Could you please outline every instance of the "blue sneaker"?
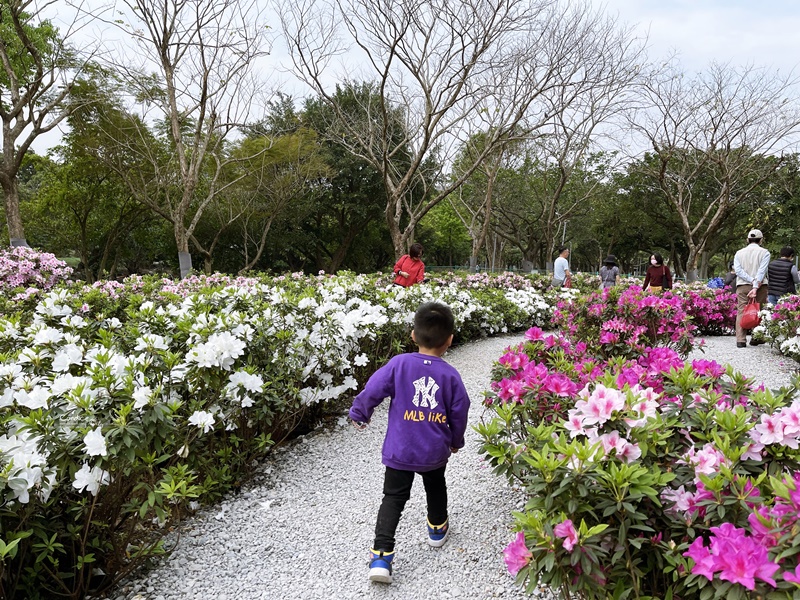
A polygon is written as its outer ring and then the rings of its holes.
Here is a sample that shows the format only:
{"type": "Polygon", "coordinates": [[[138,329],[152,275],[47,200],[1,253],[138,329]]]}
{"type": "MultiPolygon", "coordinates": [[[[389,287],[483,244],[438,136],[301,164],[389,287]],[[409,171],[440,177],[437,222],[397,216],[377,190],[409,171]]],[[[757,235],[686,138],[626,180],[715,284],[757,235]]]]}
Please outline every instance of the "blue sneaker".
{"type": "Polygon", "coordinates": [[[390,584],[392,581],[392,562],[395,555],[394,551],[389,552],[382,550],[371,550],[369,566],[370,567],[369,576],[370,581],[385,583],[390,584]]]}
{"type": "Polygon", "coordinates": [[[428,535],[428,543],[434,547],[441,547],[445,543],[449,533],[449,519],[440,525],[432,525],[429,520],[427,521],[428,535]]]}

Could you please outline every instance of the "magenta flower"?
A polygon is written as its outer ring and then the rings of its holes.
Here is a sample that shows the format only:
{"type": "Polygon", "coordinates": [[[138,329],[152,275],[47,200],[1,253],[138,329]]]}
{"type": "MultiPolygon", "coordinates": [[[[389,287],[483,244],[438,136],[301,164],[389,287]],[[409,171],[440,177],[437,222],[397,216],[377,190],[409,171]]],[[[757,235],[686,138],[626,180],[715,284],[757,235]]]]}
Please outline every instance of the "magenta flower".
{"type": "Polygon", "coordinates": [[[503,552],[506,565],[511,574],[515,575],[531,561],[532,554],[525,544],[525,538],[524,533],[520,531],[512,542],[507,545],[503,552]]]}
{"type": "Polygon", "coordinates": [[[567,519],[554,527],[554,534],[558,537],[563,539],[562,546],[563,544],[564,549],[571,552],[576,544],[578,543],[578,534],[573,525],[571,520],[567,519]]]}
{"type": "Polygon", "coordinates": [[[772,576],[780,567],[769,559],[767,549],[754,538],[746,535],[745,530],[725,522],[721,526],[711,528],[710,548],[705,547],[701,538],[696,539],[684,555],[696,562],[692,569],[692,574],[702,575],[711,580],[718,573],[719,579],[740,584],[753,592],[756,578],[774,587],[777,585],[772,576]]]}
{"type": "Polygon", "coordinates": [[[543,331],[538,327],[532,327],[526,331],[525,335],[525,339],[532,341],[539,341],[543,340],[544,336],[543,335],[543,331]]]}
{"type": "Polygon", "coordinates": [[[794,583],[800,585],[800,565],[798,565],[793,572],[789,571],[785,571],[783,574],[783,579],[788,582],[794,583]]]}
{"type": "Polygon", "coordinates": [[[577,385],[564,374],[556,373],[548,376],[543,383],[543,386],[545,390],[557,396],[564,397],[568,397],[574,395],[577,391],[577,385]]]}

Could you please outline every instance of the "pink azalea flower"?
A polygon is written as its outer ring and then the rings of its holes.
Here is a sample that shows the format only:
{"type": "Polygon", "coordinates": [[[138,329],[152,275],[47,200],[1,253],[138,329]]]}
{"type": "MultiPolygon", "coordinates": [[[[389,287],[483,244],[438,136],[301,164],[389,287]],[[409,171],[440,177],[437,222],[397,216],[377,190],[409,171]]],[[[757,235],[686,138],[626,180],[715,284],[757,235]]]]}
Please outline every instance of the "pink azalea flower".
{"type": "Polygon", "coordinates": [[[586,435],[586,431],[584,427],[583,416],[573,408],[568,414],[568,419],[563,424],[564,428],[570,432],[570,437],[574,438],[580,435],[586,435]]]}
{"type": "Polygon", "coordinates": [[[542,329],[536,327],[532,327],[526,331],[525,335],[525,339],[532,341],[540,341],[544,338],[542,329]]]}
{"type": "Polygon", "coordinates": [[[503,551],[505,563],[510,573],[514,576],[531,561],[532,554],[525,544],[525,537],[523,532],[518,532],[513,542],[509,543],[503,551]]]}
{"type": "Polygon", "coordinates": [[[604,331],[600,333],[599,340],[600,344],[614,344],[619,342],[620,338],[619,334],[615,332],[604,331]]]}
{"type": "Polygon", "coordinates": [[[674,503],[674,510],[679,512],[686,513],[693,507],[694,494],[685,490],[684,484],[676,489],[666,488],[662,491],[661,496],[662,500],[669,501],[674,503]]]}
{"type": "Polygon", "coordinates": [[[725,368],[716,362],[707,360],[694,360],[692,363],[692,369],[699,375],[703,375],[718,378],[722,376],[725,372],[725,368]]]}
{"type": "Polygon", "coordinates": [[[617,450],[617,456],[628,464],[637,460],[641,457],[642,453],[641,449],[637,443],[631,443],[626,441],[626,442],[622,448],[617,450]]]}
{"type": "Polygon", "coordinates": [[[788,582],[794,583],[800,585],[800,564],[795,568],[794,572],[788,571],[783,571],[783,579],[788,582]]]}
{"type": "Polygon", "coordinates": [[[565,550],[571,552],[576,544],[578,543],[578,534],[573,525],[571,520],[567,519],[554,527],[554,534],[558,537],[563,539],[562,544],[565,550]]]}
{"type": "Polygon", "coordinates": [[[718,527],[711,527],[710,549],[704,546],[701,538],[696,539],[684,555],[692,558],[695,563],[691,573],[702,575],[711,580],[719,572],[719,579],[741,584],[751,591],[755,589],[756,578],[776,588],[776,582],[772,577],[779,568],[777,564],[769,560],[766,548],[751,537],[747,536],[744,529],[737,528],[729,523],[724,523],[718,527]]]}
{"type": "Polygon", "coordinates": [[[528,364],[529,360],[527,355],[523,353],[519,353],[515,351],[509,351],[498,359],[499,364],[500,364],[516,371],[528,364]]]}
{"type": "Polygon", "coordinates": [[[576,391],[577,385],[564,374],[556,373],[549,375],[545,380],[543,385],[545,390],[557,396],[564,397],[572,396],[576,391]]]}
{"type": "Polygon", "coordinates": [[[763,414],[760,423],[752,429],[760,434],[759,442],[766,445],[777,443],[782,443],[784,438],[783,429],[779,415],[775,414],[771,415],[763,414]]]}
{"type": "MultiPolygon", "coordinates": [[[[747,460],[757,460],[759,461],[763,459],[762,453],[764,449],[765,445],[757,442],[749,444],[746,451],[742,455],[742,459],[747,460]]],[[[750,433],[752,434],[752,429],[750,433]]]]}

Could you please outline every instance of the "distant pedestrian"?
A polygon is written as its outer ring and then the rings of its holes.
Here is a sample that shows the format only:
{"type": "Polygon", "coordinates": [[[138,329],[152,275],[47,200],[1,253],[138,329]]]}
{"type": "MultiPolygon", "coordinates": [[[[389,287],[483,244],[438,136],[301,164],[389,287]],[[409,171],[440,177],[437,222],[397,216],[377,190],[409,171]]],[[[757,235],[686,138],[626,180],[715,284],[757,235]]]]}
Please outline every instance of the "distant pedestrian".
{"type": "Polygon", "coordinates": [[[773,261],[769,264],[767,273],[769,282],[768,295],[768,302],[773,305],[777,304],[780,297],[787,294],[796,294],[799,286],[800,288],[800,275],[794,263],[795,255],[795,249],[787,245],[781,249],[779,258],[773,261]]]}
{"type": "Polygon", "coordinates": [[[391,583],[395,550],[395,533],[417,473],[422,477],[427,503],[427,543],[434,547],[441,547],[449,536],[448,499],[445,471],[450,456],[465,445],[465,434],[470,403],[466,389],[457,370],[441,358],[453,341],[454,318],[450,307],[431,301],[420,306],[416,312],[411,338],[419,347],[419,352],[396,355],[370,377],[364,388],[354,399],[348,415],[357,429],[364,429],[370,421],[376,407],[389,396],[388,423],[382,450],[382,461],[386,468],[383,489],[383,498],[377,517],[374,542],[370,552],[369,581],[391,583]]]}
{"type": "Polygon", "coordinates": [[[724,289],[735,293],[736,287],[736,273],[734,269],[734,264],[732,260],[729,264],[729,271],[726,275],[724,279],[724,289]]]}
{"type": "Polygon", "coordinates": [[[642,289],[647,290],[649,286],[650,291],[658,293],[665,289],[671,289],[673,284],[671,271],[664,263],[663,257],[657,253],[653,253],[650,258],[650,266],[648,267],[642,289]]]}
{"type": "Polygon", "coordinates": [[[565,287],[565,283],[569,288],[569,283],[571,279],[571,275],[569,267],[568,259],[570,252],[569,248],[565,246],[561,246],[559,249],[559,256],[555,259],[553,276],[550,287],[557,288],[565,287]]]}
{"type": "Polygon", "coordinates": [[[603,261],[603,265],[600,269],[601,287],[603,290],[620,284],[620,270],[616,263],[616,258],[614,255],[610,255],[603,261]]]}
{"type": "MultiPolygon", "coordinates": [[[[737,315],[735,328],[737,348],[746,348],[746,332],[741,326],[741,320],[744,309],[753,297],[760,304],[766,303],[768,294],[768,268],[770,260],[770,254],[768,250],[761,247],[763,235],[759,229],[753,229],[748,232],[747,239],[747,246],[736,252],[734,259],[734,269],[737,275],[736,287],[737,301],[737,315]]],[[[751,338],[750,344],[755,346],[762,342],[751,338]]]]}
{"type": "Polygon", "coordinates": [[[425,265],[421,259],[423,252],[423,246],[419,243],[414,243],[410,248],[408,254],[404,254],[396,263],[393,270],[395,277],[394,284],[405,287],[409,287],[424,280],[424,273],[425,265]]]}

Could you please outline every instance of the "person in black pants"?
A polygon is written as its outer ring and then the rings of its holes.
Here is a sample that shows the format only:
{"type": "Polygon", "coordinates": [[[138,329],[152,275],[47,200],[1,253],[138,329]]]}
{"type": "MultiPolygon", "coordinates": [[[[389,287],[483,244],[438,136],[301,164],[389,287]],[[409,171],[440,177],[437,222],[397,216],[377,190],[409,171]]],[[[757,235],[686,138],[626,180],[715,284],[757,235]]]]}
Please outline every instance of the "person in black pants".
{"type": "Polygon", "coordinates": [[[781,249],[779,258],[771,262],[768,267],[768,272],[769,286],[767,298],[769,303],[774,306],[782,295],[795,294],[800,283],[800,275],[794,263],[795,255],[794,248],[787,246],[781,249]]]}
{"type": "Polygon", "coordinates": [[[419,352],[397,355],[372,375],[361,393],[357,395],[348,414],[356,429],[364,429],[371,419],[374,409],[387,397],[391,398],[387,429],[382,451],[382,461],[386,468],[383,489],[383,500],[377,516],[374,541],[369,560],[369,579],[374,582],[391,583],[395,546],[395,534],[403,509],[410,496],[415,475],[420,474],[425,488],[427,503],[427,539],[431,546],[442,547],[451,531],[447,509],[448,502],[445,469],[450,456],[464,446],[469,406],[469,398],[458,371],[441,358],[453,341],[454,321],[451,309],[443,304],[431,302],[422,305],[416,312],[411,337],[419,348],[419,352]]]}

